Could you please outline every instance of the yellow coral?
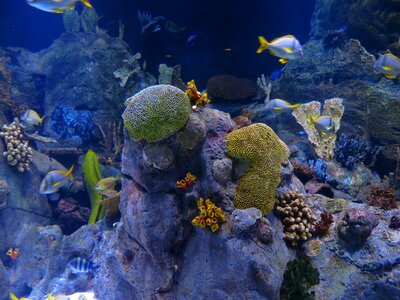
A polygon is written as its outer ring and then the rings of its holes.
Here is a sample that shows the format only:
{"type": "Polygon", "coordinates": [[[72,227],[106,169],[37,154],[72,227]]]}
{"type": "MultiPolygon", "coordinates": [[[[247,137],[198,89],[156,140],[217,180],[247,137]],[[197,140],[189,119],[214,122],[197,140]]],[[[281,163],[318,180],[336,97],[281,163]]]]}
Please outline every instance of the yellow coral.
{"type": "Polygon", "coordinates": [[[177,187],[181,189],[185,189],[186,188],[190,185],[196,180],[196,176],[192,175],[190,172],[187,172],[185,178],[176,182],[177,187]]]}
{"type": "Polygon", "coordinates": [[[235,130],[227,135],[227,152],[230,156],[242,158],[250,164],[250,167],[246,174],[240,179],[236,190],[235,201],[235,206],[240,209],[244,209],[252,207],[257,207],[264,215],[274,208],[276,189],[280,181],[280,164],[289,158],[289,148],[279,138],[270,127],[264,124],[258,123],[235,130]]]}
{"type": "Polygon", "coordinates": [[[188,87],[188,88],[185,92],[192,104],[196,105],[197,107],[201,107],[206,105],[210,103],[210,99],[208,97],[207,93],[205,92],[202,93],[198,92],[196,85],[194,80],[191,80],[191,81],[187,83],[188,87]]]}
{"type": "Polygon", "coordinates": [[[203,228],[207,226],[211,228],[212,232],[216,232],[219,228],[219,223],[226,221],[222,212],[221,208],[218,208],[209,198],[204,201],[203,197],[198,200],[198,208],[201,213],[192,220],[192,225],[197,226],[203,228]]]}

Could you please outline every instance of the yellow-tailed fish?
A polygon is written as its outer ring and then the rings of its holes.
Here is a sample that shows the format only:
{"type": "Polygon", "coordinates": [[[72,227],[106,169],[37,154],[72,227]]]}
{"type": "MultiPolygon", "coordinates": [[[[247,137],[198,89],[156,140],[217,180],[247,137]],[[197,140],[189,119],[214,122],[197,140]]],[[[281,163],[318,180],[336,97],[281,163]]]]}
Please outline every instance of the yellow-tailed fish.
{"type": "Polygon", "coordinates": [[[27,4],[28,4],[34,7],[43,11],[57,13],[63,13],[66,9],[70,9],[75,7],[76,2],[81,2],[86,6],[92,8],[93,8],[89,1],[90,0],[27,0],[27,4]]]}
{"type": "Polygon", "coordinates": [[[47,300],[58,300],[59,298],[59,296],[53,296],[52,294],[48,294],[47,296],[47,300]]]}
{"type": "Polygon", "coordinates": [[[396,79],[400,74],[400,58],[390,53],[385,53],[387,54],[381,55],[379,56],[374,65],[375,70],[379,73],[381,73],[386,77],[390,79],[396,79]]]}
{"type": "Polygon", "coordinates": [[[287,35],[275,39],[269,42],[262,36],[258,37],[260,44],[259,49],[258,47],[257,53],[261,53],[268,49],[272,55],[280,57],[279,62],[285,63],[289,60],[295,59],[303,55],[303,50],[301,45],[299,41],[292,35],[287,35]]]}
{"type": "Polygon", "coordinates": [[[117,183],[120,179],[120,177],[118,176],[116,177],[110,177],[104,178],[97,182],[96,187],[95,185],[95,190],[102,191],[109,189],[113,189],[117,183]]]}
{"type": "Polygon", "coordinates": [[[11,293],[9,293],[9,296],[11,300],[30,300],[27,298],[18,298],[15,294],[11,293]]]}
{"type": "Polygon", "coordinates": [[[54,170],[47,173],[41,183],[39,193],[42,194],[51,194],[56,192],[61,188],[65,186],[71,181],[73,180],[72,172],[74,167],[73,165],[69,170],[54,170]]]}
{"type": "Polygon", "coordinates": [[[267,105],[267,109],[278,111],[287,112],[291,111],[298,107],[301,104],[292,104],[284,100],[280,99],[273,99],[269,101],[267,105]]]}
{"type": "Polygon", "coordinates": [[[36,111],[32,110],[28,110],[22,114],[20,118],[20,119],[24,124],[32,126],[36,126],[41,125],[43,120],[46,117],[40,117],[40,116],[36,111]]]}
{"type": "Polygon", "coordinates": [[[313,118],[310,114],[309,119],[308,126],[312,126],[313,125],[319,132],[323,134],[327,134],[334,133],[335,129],[335,126],[332,117],[328,116],[324,116],[324,115],[313,118]]]}

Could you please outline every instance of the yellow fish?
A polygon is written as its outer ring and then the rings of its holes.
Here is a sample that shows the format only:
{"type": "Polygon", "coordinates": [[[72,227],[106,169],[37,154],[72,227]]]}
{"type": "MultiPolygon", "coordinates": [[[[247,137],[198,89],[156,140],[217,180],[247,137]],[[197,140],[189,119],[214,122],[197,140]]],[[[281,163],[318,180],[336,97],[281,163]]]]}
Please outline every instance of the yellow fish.
{"type": "Polygon", "coordinates": [[[301,105],[299,103],[297,104],[292,104],[284,100],[280,99],[273,99],[269,101],[267,105],[267,108],[272,110],[285,112],[294,110],[296,108],[301,105]]]}
{"type": "Polygon", "coordinates": [[[75,7],[76,2],[77,2],[81,1],[84,5],[90,8],[93,8],[89,1],[90,0],[27,0],[27,4],[28,4],[34,7],[43,11],[57,13],[63,13],[65,10],[70,9],[75,7]]]}
{"type": "Polygon", "coordinates": [[[41,125],[43,120],[46,117],[40,117],[40,116],[36,111],[32,110],[28,110],[22,114],[20,118],[20,119],[24,124],[32,126],[36,126],[41,125]]]}
{"type": "Polygon", "coordinates": [[[310,115],[309,114],[309,119],[308,126],[312,126],[313,125],[320,133],[325,134],[330,134],[335,132],[335,125],[331,116],[323,116],[325,115],[318,116],[314,118],[310,115]]]}
{"type": "Polygon", "coordinates": [[[68,171],[66,170],[54,170],[47,173],[45,177],[42,181],[40,187],[39,193],[42,194],[51,194],[56,192],[61,188],[65,186],[71,181],[73,180],[72,172],[74,167],[73,165],[68,171]]]}
{"type": "Polygon", "coordinates": [[[18,298],[15,294],[11,293],[9,295],[11,300],[30,300],[27,298],[18,298]]]}
{"type": "Polygon", "coordinates": [[[383,74],[386,78],[391,79],[396,79],[400,74],[400,58],[390,53],[385,53],[387,54],[381,55],[379,56],[374,65],[375,70],[378,72],[383,74]]]}
{"type": "Polygon", "coordinates": [[[267,49],[269,50],[271,54],[275,56],[280,57],[279,62],[283,63],[283,64],[288,62],[288,60],[292,60],[297,58],[303,55],[303,50],[301,45],[299,41],[292,35],[287,35],[275,39],[269,42],[262,36],[258,37],[260,44],[259,49],[258,47],[257,53],[261,53],[267,49]]]}
{"type": "Polygon", "coordinates": [[[120,180],[120,177],[118,176],[116,177],[110,177],[104,178],[98,181],[95,187],[95,190],[102,191],[109,189],[113,189],[118,181],[120,180]]]}

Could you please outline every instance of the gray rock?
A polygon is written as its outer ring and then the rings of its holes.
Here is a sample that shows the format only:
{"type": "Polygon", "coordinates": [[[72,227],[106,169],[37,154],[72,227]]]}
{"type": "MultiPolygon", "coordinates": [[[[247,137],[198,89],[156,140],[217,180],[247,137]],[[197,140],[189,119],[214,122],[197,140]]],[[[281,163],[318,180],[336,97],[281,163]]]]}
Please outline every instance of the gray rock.
{"type": "Polygon", "coordinates": [[[183,149],[187,150],[191,150],[195,149],[204,138],[206,134],[206,130],[204,122],[200,118],[199,114],[191,114],[189,120],[186,125],[184,129],[178,133],[179,142],[183,149]]]}
{"type": "Polygon", "coordinates": [[[224,159],[214,160],[213,163],[213,173],[214,177],[221,185],[225,185],[229,182],[232,181],[232,168],[233,170],[232,164],[232,160],[229,158],[222,158],[224,159]]]}
{"type": "Polygon", "coordinates": [[[9,294],[9,277],[7,273],[7,271],[2,262],[0,260],[0,299],[4,300],[3,299],[4,297],[9,294]]]}
{"type": "Polygon", "coordinates": [[[143,149],[143,155],[144,165],[149,168],[154,168],[161,171],[165,171],[173,165],[174,161],[174,155],[171,149],[167,145],[163,144],[147,144],[143,149]]]}
{"type": "Polygon", "coordinates": [[[6,206],[7,206],[10,190],[10,189],[6,181],[4,180],[0,180],[0,210],[6,206]]]}
{"type": "Polygon", "coordinates": [[[231,216],[232,228],[234,233],[239,235],[247,231],[248,232],[250,231],[252,226],[262,217],[262,215],[261,211],[256,208],[249,208],[243,210],[237,209],[232,212],[231,216]]]}

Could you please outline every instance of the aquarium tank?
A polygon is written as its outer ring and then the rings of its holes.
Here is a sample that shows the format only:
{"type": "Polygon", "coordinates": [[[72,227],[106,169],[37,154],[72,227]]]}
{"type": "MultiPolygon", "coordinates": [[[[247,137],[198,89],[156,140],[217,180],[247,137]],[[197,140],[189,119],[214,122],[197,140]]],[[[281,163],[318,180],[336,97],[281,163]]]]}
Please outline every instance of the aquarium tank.
{"type": "Polygon", "coordinates": [[[400,298],[400,0],[187,0],[0,0],[0,300],[281,300],[392,300],[400,298]]]}

